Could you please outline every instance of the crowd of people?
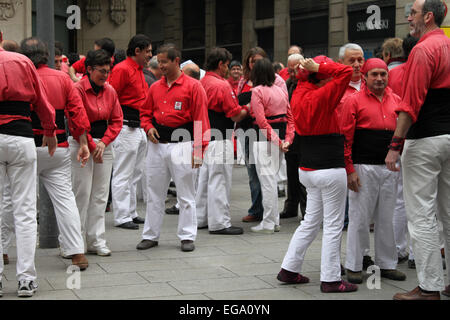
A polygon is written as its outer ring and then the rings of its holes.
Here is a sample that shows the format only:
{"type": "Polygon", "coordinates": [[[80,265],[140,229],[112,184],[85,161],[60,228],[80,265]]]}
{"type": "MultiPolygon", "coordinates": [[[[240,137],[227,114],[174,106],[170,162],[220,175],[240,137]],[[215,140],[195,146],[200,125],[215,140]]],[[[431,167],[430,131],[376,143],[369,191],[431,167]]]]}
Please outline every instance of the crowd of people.
{"type": "Polygon", "coordinates": [[[37,288],[37,274],[34,260],[37,237],[37,180],[41,182],[52,202],[58,224],[61,255],[83,271],[89,266],[85,253],[107,256],[112,255],[105,236],[105,212],[110,201],[116,227],[135,231],[143,224],[142,239],[136,250],[147,250],[158,246],[164,214],[179,214],[177,234],[182,252],[194,251],[198,229],[206,229],[214,235],[241,235],[245,230],[231,224],[230,195],[236,148],[242,147],[248,174],[252,204],[242,222],[255,224],[250,231],[269,235],[281,231],[280,220],[301,215],[302,221],[292,238],[276,279],[287,284],[308,284],[309,279],[301,274],[305,253],[323,226],[321,258],[320,288],[323,293],[356,291],[363,280],[363,271],[372,265],[379,266],[381,277],[402,282],[407,276],[396,267],[407,260],[409,268],[416,268],[419,285],[411,291],[394,295],[396,300],[434,300],[450,293],[450,287],[445,285],[444,270],[450,261],[450,223],[450,40],[439,28],[446,14],[445,4],[438,0],[416,0],[408,17],[411,33],[405,39],[391,38],[383,43],[380,57],[365,60],[363,47],[352,42],[341,47],[337,61],[323,55],[306,59],[300,46],[292,46],[288,51],[286,68],[280,63],[272,63],[262,47],[249,49],[241,64],[225,48],[213,48],[207,55],[204,70],[191,61],[182,62],[181,51],[171,43],[158,46],[156,56],[152,57],[152,42],[146,35],[138,34],[131,39],[126,50],[117,50],[113,41],[107,37],[96,41],[93,50],[83,56],[73,53],[65,57],[60,46],[55,47],[55,69],[49,68],[49,53],[46,44],[34,37],[25,39],[19,44],[5,39],[0,45],[0,235],[0,297],[2,293],[2,275],[14,234],[16,238],[18,297],[32,297],[37,288]],[[278,209],[279,181],[287,178],[287,197],[283,210],[278,209]],[[174,208],[164,208],[170,184],[175,184],[178,203],[174,208]],[[142,190],[146,211],[144,219],[136,211],[138,190],[142,190]],[[346,260],[341,264],[341,245],[343,229],[347,227],[346,260]],[[374,223],[374,261],[370,256],[370,226],[374,223]]]}

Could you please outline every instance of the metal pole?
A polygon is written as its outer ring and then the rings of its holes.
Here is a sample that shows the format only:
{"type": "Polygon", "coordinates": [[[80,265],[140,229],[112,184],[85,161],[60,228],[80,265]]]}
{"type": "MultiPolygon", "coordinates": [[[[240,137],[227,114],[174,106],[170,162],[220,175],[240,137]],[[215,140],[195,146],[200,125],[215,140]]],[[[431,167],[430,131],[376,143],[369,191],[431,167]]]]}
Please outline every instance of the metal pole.
{"type": "MultiPolygon", "coordinates": [[[[39,248],[56,248],[59,246],[58,239],[58,230],[53,206],[46,190],[42,183],[40,183],[39,190],[39,248]]],[[[37,37],[47,44],[49,53],[49,59],[48,64],[52,69],[54,66],[55,41],[54,14],[54,0],[38,0],[36,3],[36,10],[37,18],[36,22],[37,30],[37,37]]]]}
{"type": "Polygon", "coordinates": [[[36,3],[36,11],[37,17],[36,21],[37,31],[37,37],[39,38],[47,44],[49,52],[49,65],[52,69],[54,66],[55,38],[54,15],[54,0],[37,0],[36,3]]]}

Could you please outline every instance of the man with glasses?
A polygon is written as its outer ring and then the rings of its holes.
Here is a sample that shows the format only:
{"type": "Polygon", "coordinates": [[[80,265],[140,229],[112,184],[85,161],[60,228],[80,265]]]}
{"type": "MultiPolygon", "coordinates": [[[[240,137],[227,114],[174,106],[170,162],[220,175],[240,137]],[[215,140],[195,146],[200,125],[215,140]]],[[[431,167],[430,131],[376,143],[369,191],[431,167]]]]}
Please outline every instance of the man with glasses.
{"type": "MultiPolygon", "coordinates": [[[[402,103],[396,110],[399,115],[397,125],[386,160],[387,167],[393,171],[400,171],[396,165],[402,151],[402,164],[404,187],[404,194],[409,230],[414,252],[419,286],[407,293],[397,293],[393,298],[397,300],[440,300],[439,291],[445,288],[443,269],[439,241],[438,219],[442,222],[446,249],[450,250],[450,204],[449,200],[450,188],[450,40],[439,28],[443,21],[447,10],[446,6],[441,0],[416,0],[408,17],[411,35],[420,39],[408,58],[403,79],[402,103]]],[[[450,289],[448,285],[443,293],[450,296],[450,289]]],[[[450,255],[446,255],[447,266],[450,262],[450,255]]],[[[446,271],[450,274],[450,268],[446,271]]]]}

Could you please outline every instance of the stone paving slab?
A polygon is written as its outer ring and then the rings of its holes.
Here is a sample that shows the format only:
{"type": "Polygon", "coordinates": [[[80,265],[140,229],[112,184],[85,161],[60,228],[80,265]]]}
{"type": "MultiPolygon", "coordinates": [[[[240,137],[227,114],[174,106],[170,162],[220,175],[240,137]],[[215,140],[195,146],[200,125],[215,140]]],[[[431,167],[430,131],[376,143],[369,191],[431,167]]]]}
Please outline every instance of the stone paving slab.
{"type": "Polygon", "coordinates": [[[130,285],[125,285],[110,287],[102,287],[88,288],[74,291],[80,299],[87,300],[120,300],[144,298],[150,299],[151,298],[161,296],[161,297],[182,295],[181,293],[166,283],[156,283],[152,284],[130,285]]]}
{"type": "Polygon", "coordinates": [[[210,268],[201,268],[195,269],[191,268],[184,270],[163,270],[157,271],[139,272],[140,275],[148,281],[152,283],[191,280],[212,279],[216,279],[238,277],[234,272],[229,271],[222,267],[214,267],[210,268]]]}

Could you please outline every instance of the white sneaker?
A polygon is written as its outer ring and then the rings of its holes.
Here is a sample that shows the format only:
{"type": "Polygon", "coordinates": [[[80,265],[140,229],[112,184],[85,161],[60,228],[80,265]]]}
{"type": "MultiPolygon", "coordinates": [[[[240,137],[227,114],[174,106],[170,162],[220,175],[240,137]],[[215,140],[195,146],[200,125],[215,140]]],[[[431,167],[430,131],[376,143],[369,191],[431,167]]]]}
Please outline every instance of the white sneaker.
{"type": "Polygon", "coordinates": [[[18,284],[18,297],[32,297],[36,291],[38,287],[36,283],[34,281],[24,280],[20,280],[18,284]]]}
{"type": "Polygon", "coordinates": [[[275,225],[274,232],[275,232],[277,233],[281,231],[281,226],[279,225],[275,225]]]}
{"type": "Polygon", "coordinates": [[[111,255],[111,251],[107,246],[103,246],[105,247],[102,247],[94,249],[88,249],[88,253],[95,254],[99,256],[106,257],[111,255]]]}
{"type": "Polygon", "coordinates": [[[272,234],[274,233],[274,229],[266,229],[262,228],[259,224],[258,226],[253,227],[252,226],[251,231],[255,233],[268,234],[272,234]]]}

